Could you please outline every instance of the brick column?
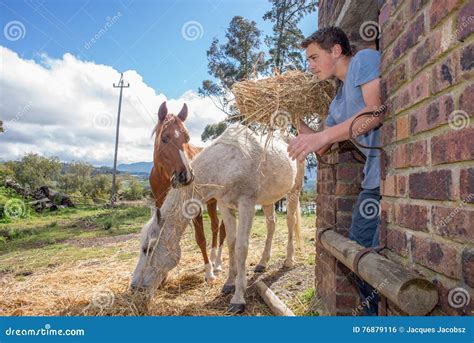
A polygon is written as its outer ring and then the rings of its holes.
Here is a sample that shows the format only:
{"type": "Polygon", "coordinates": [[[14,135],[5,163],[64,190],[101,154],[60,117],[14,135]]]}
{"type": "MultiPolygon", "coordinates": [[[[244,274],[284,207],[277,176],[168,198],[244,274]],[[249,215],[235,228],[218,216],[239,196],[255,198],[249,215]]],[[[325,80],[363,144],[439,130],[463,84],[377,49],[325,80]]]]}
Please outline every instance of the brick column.
{"type": "MultiPolygon", "coordinates": [[[[450,0],[412,1],[386,1],[380,12],[382,63],[381,67],[383,101],[389,107],[382,130],[382,142],[389,156],[386,166],[387,178],[381,185],[382,199],[382,226],[387,232],[387,256],[398,263],[418,272],[437,285],[439,293],[439,303],[432,315],[474,315],[474,302],[474,121],[472,117],[474,113],[473,59],[474,3],[468,0],[450,0]]],[[[394,305],[388,303],[388,314],[402,314],[394,305]]]]}
{"type": "MultiPolygon", "coordinates": [[[[363,165],[359,163],[352,157],[351,152],[346,152],[324,157],[325,162],[338,163],[333,167],[318,165],[317,190],[317,211],[316,228],[321,228],[335,226],[338,233],[347,236],[350,228],[352,209],[359,193],[363,165]]],[[[351,281],[351,271],[328,253],[320,244],[316,243],[316,262],[315,266],[316,284],[316,291],[326,309],[328,315],[353,315],[358,313],[357,308],[359,301],[357,291],[351,281]]]]}

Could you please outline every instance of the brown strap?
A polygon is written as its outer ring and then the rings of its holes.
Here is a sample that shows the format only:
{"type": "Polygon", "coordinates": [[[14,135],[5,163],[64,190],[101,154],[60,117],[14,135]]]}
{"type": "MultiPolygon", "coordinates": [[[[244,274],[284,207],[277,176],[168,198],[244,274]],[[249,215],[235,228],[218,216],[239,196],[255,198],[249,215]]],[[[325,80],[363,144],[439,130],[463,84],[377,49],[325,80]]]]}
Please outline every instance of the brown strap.
{"type": "Polygon", "coordinates": [[[373,252],[377,253],[380,250],[386,247],[384,246],[386,245],[377,245],[379,246],[365,248],[359,251],[356,255],[353,262],[353,269],[354,273],[360,276],[358,266],[359,268],[359,263],[361,258],[367,254],[373,252]]]}
{"type": "Polygon", "coordinates": [[[318,229],[317,238],[317,242],[322,245],[321,238],[322,234],[327,231],[329,230],[333,230],[335,228],[331,227],[325,227],[327,228],[318,229]]]}

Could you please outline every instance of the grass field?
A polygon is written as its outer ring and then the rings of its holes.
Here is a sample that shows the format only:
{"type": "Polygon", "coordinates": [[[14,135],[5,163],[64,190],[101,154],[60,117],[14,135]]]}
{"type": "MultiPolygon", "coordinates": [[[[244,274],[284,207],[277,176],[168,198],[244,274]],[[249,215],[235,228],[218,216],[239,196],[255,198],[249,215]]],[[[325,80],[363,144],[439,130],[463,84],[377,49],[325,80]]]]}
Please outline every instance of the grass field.
{"type": "MultiPolygon", "coordinates": [[[[225,315],[229,297],[220,293],[227,271],[227,251],[224,249],[224,273],[219,276],[217,282],[211,285],[205,284],[202,259],[196,244],[192,227],[188,227],[181,242],[182,258],[177,268],[172,272],[170,281],[146,304],[131,304],[128,287],[139,251],[139,231],[150,216],[150,208],[143,203],[137,205],[123,205],[114,209],[84,208],[67,209],[33,216],[0,225],[0,315],[214,315],[225,315]]],[[[263,279],[297,315],[318,315],[314,302],[314,215],[302,216],[302,228],[306,251],[297,254],[297,265],[289,270],[282,268],[286,250],[286,222],[284,214],[279,214],[270,264],[264,274],[253,274],[253,267],[258,262],[266,236],[265,218],[261,212],[257,212],[252,230],[249,254],[247,261],[249,284],[247,292],[247,315],[271,315],[270,311],[256,293],[252,285],[257,278],[263,279]]],[[[210,242],[210,224],[208,216],[204,213],[204,221],[210,242]]]]}

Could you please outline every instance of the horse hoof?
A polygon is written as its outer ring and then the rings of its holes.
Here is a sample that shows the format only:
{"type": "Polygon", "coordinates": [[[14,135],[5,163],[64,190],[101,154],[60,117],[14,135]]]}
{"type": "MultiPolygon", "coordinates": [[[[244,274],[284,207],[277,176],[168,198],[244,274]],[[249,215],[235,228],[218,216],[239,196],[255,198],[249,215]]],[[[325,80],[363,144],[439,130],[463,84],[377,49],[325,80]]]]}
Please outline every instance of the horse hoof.
{"type": "Polygon", "coordinates": [[[245,304],[234,304],[230,303],[230,305],[228,307],[228,312],[235,314],[240,314],[244,312],[245,310],[245,304]]]}
{"type": "Polygon", "coordinates": [[[222,266],[219,265],[219,266],[214,267],[213,271],[216,275],[217,274],[221,273],[223,269],[222,270],[222,266]]]}
{"type": "Polygon", "coordinates": [[[235,285],[224,285],[222,289],[222,293],[227,294],[233,293],[235,290],[235,285]]]}
{"type": "Polygon", "coordinates": [[[255,273],[263,273],[266,269],[266,267],[261,265],[257,265],[254,270],[255,273]]]}
{"type": "Polygon", "coordinates": [[[290,268],[294,267],[295,263],[294,261],[290,260],[285,260],[284,265],[284,267],[289,268],[290,268]]]}

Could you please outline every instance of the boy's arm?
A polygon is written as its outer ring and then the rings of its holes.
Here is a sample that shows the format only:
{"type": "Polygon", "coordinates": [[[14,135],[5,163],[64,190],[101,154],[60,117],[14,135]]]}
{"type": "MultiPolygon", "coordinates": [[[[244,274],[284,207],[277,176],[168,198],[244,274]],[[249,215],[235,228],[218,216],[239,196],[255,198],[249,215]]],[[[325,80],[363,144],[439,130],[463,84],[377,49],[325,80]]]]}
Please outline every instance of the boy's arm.
{"type": "Polygon", "coordinates": [[[361,86],[363,98],[366,105],[363,109],[354,115],[354,116],[339,124],[324,130],[325,134],[325,143],[328,144],[339,142],[362,135],[377,127],[381,121],[380,116],[376,117],[370,116],[362,117],[355,122],[352,128],[353,137],[350,137],[350,133],[349,130],[355,116],[365,112],[372,112],[381,106],[380,93],[380,79],[377,78],[361,86]]]}
{"type": "MultiPolygon", "coordinates": [[[[315,131],[308,126],[304,121],[300,120],[300,124],[299,131],[298,133],[305,134],[313,134],[317,132],[315,131]]],[[[331,148],[332,144],[329,144],[325,146],[318,151],[316,153],[321,156],[323,155],[331,148]]]]}
{"type": "MultiPolygon", "coordinates": [[[[361,88],[364,101],[366,105],[363,109],[350,118],[343,122],[334,126],[328,128],[320,132],[315,133],[311,130],[313,134],[301,134],[290,143],[288,150],[290,157],[303,162],[308,153],[314,151],[320,154],[324,153],[330,148],[332,144],[350,139],[349,129],[355,117],[360,114],[366,112],[371,112],[377,109],[381,106],[380,91],[380,77],[361,85],[361,88]]],[[[368,132],[378,126],[381,121],[380,117],[367,116],[362,118],[354,123],[353,128],[354,138],[368,132]]]]}

